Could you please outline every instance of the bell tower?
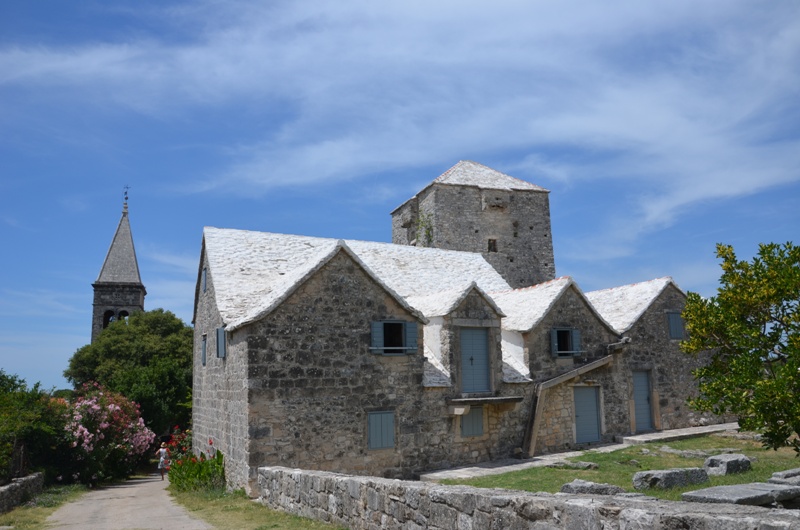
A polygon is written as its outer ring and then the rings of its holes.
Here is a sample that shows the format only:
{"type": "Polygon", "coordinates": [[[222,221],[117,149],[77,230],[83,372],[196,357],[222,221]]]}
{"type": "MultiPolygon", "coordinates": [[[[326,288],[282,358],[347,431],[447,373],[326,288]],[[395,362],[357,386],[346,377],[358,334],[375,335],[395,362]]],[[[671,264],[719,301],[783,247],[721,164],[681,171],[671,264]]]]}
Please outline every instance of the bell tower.
{"type": "Polygon", "coordinates": [[[144,299],[147,291],[141,281],[128,216],[128,195],[126,186],[122,215],[99,275],[96,281],[92,284],[94,291],[92,330],[91,339],[93,343],[104,328],[115,320],[125,318],[134,312],[144,310],[144,299]]]}

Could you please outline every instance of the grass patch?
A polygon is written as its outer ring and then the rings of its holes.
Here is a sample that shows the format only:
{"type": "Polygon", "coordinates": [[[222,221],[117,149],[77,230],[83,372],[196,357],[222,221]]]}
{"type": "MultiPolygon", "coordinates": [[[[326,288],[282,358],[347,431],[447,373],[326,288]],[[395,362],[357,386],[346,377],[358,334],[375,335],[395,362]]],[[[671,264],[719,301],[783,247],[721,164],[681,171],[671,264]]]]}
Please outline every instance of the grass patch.
{"type": "Polygon", "coordinates": [[[777,451],[764,449],[760,442],[709,435],[701,437],[665,443],[661,442],[635,446],[608,453],[588,451],[579,457],[567,459],[572,461],[595,462],[599,469],[580,470],[568,468],[535,468],[503,474],[463,480],[443,480],[443,484],[463,484],[486,488],[496,488],[555,493],[559,491],[562,485],[576,479],[617,485],[630,492],[637,492],[667,500],[680,500],[682,493],[707,487],[765,481],[770,478],[773,472],[800,467],[800,460],[791,448],[783,448],[777,451]],[[660,450],[665,446],[673,450],[686,451],[705,451],[716,454],[719,449],[732,449],[737,453],[746,454],[752,461],[752,470],[746,473],[724,476],[711,476],[707,483],[668,490],[657,489],[638,491],[633,488],[632,478],[635,472],[675,468],[702,467],[706,457],[687,457],[660,450]]]}
{"type": "Polygon", "coordinates": [[[67,502],[75,500],[88,491],[85,485],[68,485],[64,486],[53,486],[45,488],[42,492],[26,503],[10,511],[0,515],[0,526],[10,526],[16,529],[37,530],[47,528],[45,521],[58,507],[67,502]]]}
{"type": "Polygon", "coordinates": [[[174,499],[185,508],[191,515],[207,522],[217,529],[222,530],[256,530],[277,529],[298,530],[329,529],[340,528],[331,525],[269,509],[253,501],[241,490],[230,493],[215,491],[177,491],[170,486],[170,492],[174,499]]]}

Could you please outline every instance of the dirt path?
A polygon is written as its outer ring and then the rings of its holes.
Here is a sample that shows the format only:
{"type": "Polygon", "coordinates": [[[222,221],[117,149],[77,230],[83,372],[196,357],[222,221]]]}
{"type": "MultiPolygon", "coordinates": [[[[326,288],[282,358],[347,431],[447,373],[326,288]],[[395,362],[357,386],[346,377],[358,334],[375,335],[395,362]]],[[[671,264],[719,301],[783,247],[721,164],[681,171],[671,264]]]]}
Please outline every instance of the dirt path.
{"type": "Polygon", "coordinates": [[[165,489],[169,480],[162,481],[158,475],[153,475],[146,478],[134,479],[116,485],[103,487],[88,493],[76,501],[62,506],[46,520],[49,529],[65,529],[130,530],[137,529],[171,529],[204,530],[214,528],[201,520],[192,518],[184,508],[176,504],[165,489]]]}

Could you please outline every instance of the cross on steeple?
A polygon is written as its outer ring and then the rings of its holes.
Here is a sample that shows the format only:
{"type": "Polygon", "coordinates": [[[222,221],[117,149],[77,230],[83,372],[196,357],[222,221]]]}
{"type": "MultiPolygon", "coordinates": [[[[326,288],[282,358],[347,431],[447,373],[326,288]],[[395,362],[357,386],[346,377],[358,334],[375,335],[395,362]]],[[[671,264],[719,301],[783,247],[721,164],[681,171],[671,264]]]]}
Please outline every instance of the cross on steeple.
{"type": "Polygon", "coordinates": [[[123,212],[127,214],[128,206],[128,191],[130,188],[130,186],[126,185],[122,188],[124,189],[124,197],[123,212]]]}

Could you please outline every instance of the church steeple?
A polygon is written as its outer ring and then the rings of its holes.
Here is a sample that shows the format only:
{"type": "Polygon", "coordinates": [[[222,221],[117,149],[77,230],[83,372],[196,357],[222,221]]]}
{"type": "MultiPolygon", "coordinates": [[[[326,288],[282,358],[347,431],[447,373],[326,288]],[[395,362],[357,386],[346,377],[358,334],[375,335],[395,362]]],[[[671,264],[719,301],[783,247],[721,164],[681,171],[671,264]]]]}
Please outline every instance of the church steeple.
{"type": "Polygon", "coordinates": [[[92,284],[94,291],[92,330],[92,343],[101,331],[116,319],[125,318],[136,311],[143,311],[146,291],[140,277],[128,215],[128,196],[126,188],[124,196],[123,213],[97,280],[92,284]]]}

